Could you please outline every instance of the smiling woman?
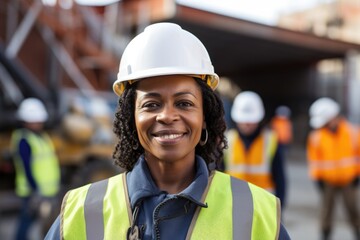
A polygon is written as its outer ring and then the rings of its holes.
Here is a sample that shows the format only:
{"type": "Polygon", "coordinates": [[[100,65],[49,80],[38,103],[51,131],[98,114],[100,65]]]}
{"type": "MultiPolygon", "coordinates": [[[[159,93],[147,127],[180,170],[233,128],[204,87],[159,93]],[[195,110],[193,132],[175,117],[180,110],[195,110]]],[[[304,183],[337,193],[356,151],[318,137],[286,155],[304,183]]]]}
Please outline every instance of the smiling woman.
{"type": "Polygon", "coordinates": [[[212,239],[290,239],[280,222],[280,209],[278,199],[266,191],[246,182],[231,177],[217,170],[223,158],[223,151],[227,144],[224,134],[226,128],[222,103],[214,91],[219,82],[205,47],[195,36],[173,23],[159,23],[151,25],[129,43],[122,57],[117,80],[114,84],[114,91],[119,97],[118,108],[115,116],[114,131],[119,140],[113,155],[115,163],[127,171],[123,174],[69,191],[64,199],[61,214],[47,235],[47,239],[212,239]]]}

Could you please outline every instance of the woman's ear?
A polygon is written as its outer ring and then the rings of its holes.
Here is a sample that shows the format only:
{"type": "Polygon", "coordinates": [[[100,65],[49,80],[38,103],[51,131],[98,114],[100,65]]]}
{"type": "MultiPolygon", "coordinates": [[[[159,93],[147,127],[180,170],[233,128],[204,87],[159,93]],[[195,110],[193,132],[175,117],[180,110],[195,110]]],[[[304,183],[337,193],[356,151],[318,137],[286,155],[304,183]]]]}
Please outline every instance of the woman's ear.
{"type": "Polygon", "coordinates": [[[205,120],[205,116],[203,117],[204,119],[202,129],[206,129],[207,125],[205,120]]]}

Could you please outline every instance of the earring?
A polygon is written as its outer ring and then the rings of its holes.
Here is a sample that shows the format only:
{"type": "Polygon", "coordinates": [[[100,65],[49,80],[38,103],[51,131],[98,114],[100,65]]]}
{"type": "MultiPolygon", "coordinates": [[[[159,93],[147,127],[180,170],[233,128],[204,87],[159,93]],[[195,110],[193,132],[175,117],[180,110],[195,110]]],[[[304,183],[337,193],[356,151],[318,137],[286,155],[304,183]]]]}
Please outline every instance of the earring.
{"type": "Polygon", "coordinates": [[[208,132],[206,128],[204,129],[203,129],[201,134],[201,138],[199,142],[200,146],[203,146],[207,143],[208,139],[208,132]],[[203,135],[205,135],[205,139],[203,141],[202,138],[203,140],[203,135]]]}
{"type": "Polygon", "coordinates": [[[132,143],[132,148],[133,150],[137,150],[139,146],[138,142],[136,141],[134,141],[133,145],[132,143]]]}
{"type": "Polygon", "coordinates": [[[139,142],[138,142],[137,138],[136,138],[132,140],[132,148],[133,150],[137,150],[139,146],[139,142]]]}

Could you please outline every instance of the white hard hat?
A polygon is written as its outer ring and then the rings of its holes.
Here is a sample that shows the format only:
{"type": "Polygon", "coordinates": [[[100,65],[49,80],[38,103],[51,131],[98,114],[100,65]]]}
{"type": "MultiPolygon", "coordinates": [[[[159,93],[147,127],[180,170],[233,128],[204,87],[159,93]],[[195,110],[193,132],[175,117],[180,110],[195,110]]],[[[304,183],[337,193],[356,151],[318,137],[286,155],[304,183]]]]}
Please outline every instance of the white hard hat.
{"type": "Polygon", "coordinates": [[[259,95],[254,92],[250,91],[245,91],[238,94],[235,99],[231,110],[231,116],[233,120],[237,123],[258,123],[264,118],[265,112],[264,108],[263,103],[259,95]]]}
{"type": "Polygon", "coordinates": [[[329,98],[324,97],[317,100],[311,105],[309,110],[310,120],[310,126],[314,128],[320,128],[324,126],[327,123],[338,115],[340,111],[340,107],[338,103],[333,100],[329,98]]]}
{"type": "Polygon", "coordinates": [[[208,53],[206,49],[199,39],[189,32],[182,29],[179,25],[171,23],[157,23],[146,27],[144,31],[133,39],[127,46],[122,56],[116,81],[113,83],[113,90],[117,95],[121,95],[125,87],[125,83],[149,77],[169,75],[175,75],[179,74],[196,76],[205,80],[210,87],[214,90],[218,86],[219,78],[215,72],[208,53]]]}
{"type": "Polygon", "coordinates": [[[24,100],[23,100],[20,105],[18,110],[17,113],[19,120],[26,122],[32,123],[33,122],[45,122],[48,118],[48,114],[43,103],[38,99],[34,98],[28,98],[24,100]]]}

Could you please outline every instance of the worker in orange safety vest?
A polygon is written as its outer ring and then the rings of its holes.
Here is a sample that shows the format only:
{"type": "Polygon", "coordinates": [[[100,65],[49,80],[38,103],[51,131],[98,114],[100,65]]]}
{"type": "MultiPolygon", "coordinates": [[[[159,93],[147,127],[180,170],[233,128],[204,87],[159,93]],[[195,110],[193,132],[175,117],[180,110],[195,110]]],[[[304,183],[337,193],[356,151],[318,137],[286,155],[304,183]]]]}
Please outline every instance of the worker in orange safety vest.
{"type": "Polygon", "coordinates": [[[231,111],[231,117],[236,124],[236,128],[229,129],[226,134],[228,141],[228,148],[224,153],[225,172],[233,176],[248,181],[275,194],[280,199],[283,208],[286,204],[286,181],[283,154],[282,150],[279,146],[276,134],[273,130],[264,126],[263,121],[265,115],[265,111],[263,103],[260,97],[257,93],[250,91],[243,91],[236,96],[231,111]]]}
{"type": "Polygon", "coordinates": [[[315,181],[319,188],[321,196],[321,227],[323,239],[329,239],[332,228],[332,219],[335,209],[334,204],[338,194],[342,195],[354,232],[356,239],[360,239],[359,226],[360,228],[356,194],[358,182],[358,164],[359,138],[358,129],[348,122],[345,118],[340,115],[340,107],[338,103],[329,98],[320,98],[313,103],[309,109],[310,121],[310,126],[315,129],[309,133],[307,145],[307,154],[309,166],[309,172],[311,179],[315,181]]]}
{"type": "Polygon", "coordinates": [[[277,107],[275,111],[275,116],[272,118],[271,123],[271,127],[276,133],[278,137],[278,142],[285,147],[289,145],[292,142],[293,138],[293,133],[292,124],[290,120],[291,112],[290,108],[286,106],[280,105],[282,106],[277,107]]]}

